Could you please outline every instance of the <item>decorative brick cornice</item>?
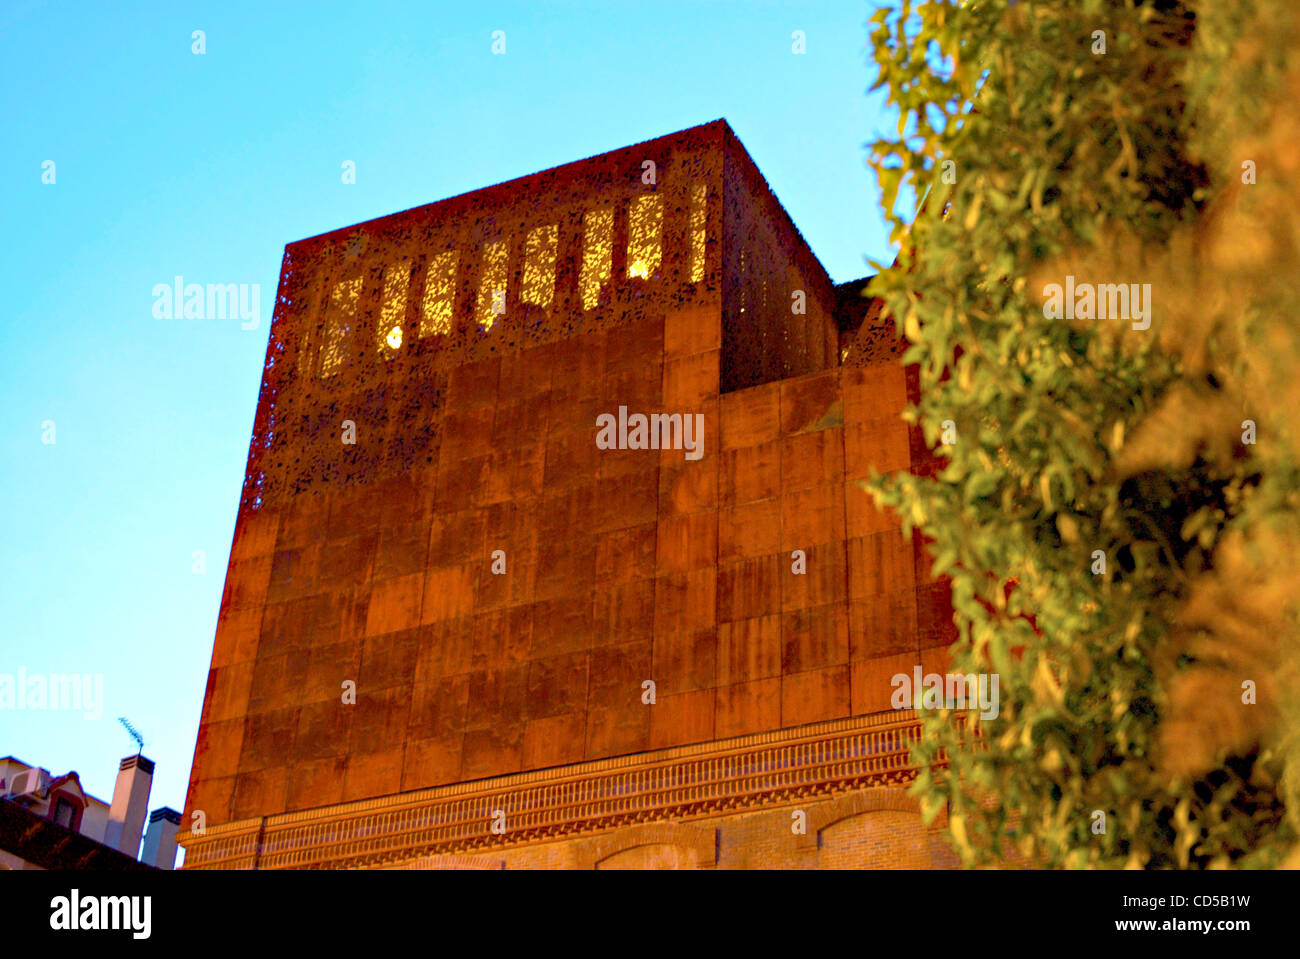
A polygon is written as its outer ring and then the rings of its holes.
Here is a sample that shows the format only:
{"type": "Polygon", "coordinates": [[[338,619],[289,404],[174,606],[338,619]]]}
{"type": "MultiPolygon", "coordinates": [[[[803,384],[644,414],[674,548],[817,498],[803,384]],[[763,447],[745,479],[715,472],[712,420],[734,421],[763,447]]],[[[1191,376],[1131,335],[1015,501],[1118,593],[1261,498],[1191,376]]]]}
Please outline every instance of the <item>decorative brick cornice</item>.
{"type": "Polygon", "coordinates": [[[910,709],[468,783],[210,827],[201,836],[185,831],[177,839],[187,849],[186,869],[295,868],[376,868],[430,856],[470,853],[597,834],[640,824],[708,818],[733,810],[759,809],[880,786],[898,786],[916,778],[909,750],[922,734],[919,720],[910,709]],[[499,812],[504,812],[505,833],[492,831],[499,812]]]}
{"type": "Polygon", "coordinates": [[[442,854],[424,857],[392,867],[407,870],[500,870],[505,868],[504,860],[480,856],[442,854]]]}

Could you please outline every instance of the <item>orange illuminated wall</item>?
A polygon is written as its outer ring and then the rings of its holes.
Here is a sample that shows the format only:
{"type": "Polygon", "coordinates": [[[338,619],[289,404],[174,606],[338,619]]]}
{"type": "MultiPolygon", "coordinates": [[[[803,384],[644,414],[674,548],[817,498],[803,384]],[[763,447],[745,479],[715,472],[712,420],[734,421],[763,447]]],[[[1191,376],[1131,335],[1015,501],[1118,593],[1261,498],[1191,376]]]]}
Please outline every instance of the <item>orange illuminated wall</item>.
{"type": "Polygon", "coordinates": [[[913,469],[925,454],[898,418],[908,394],[904,369],[890,352],[863,366],[842,366],[843,310],[830,282],[727,125],[721,121],[287,246],[186,806],[211,825],[446,784],[888,710],[891,675],[948,644],[950,627],[943,588],[919,587],[920,550],[858,485],[869,472],[913,469]],[[675,450],[597,448],[598,416],[626,412],[703,415],[702,456],[675,450]]]}

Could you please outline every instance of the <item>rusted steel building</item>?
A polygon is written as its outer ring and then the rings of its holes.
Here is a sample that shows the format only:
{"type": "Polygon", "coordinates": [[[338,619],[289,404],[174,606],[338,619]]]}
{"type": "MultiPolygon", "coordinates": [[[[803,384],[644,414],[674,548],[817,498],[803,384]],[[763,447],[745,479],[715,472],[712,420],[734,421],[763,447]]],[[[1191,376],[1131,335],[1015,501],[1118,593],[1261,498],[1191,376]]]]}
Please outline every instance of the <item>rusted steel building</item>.
{"type": "Polygon", "coordinates": [[[892,328],[853,283],[835,287],[725,121],[719,121],[287,246],[182,826],[187,868],[506,868],[927,866],[954,860],[901,787],[914,776],[906,748],[920,730],[911,712],[891,710],[892,675],[943,669],[953,627],[945,586],[927,583],[921,546],[859,486],[870,471],[931,470],[934,459],[899,417],[916,382],[903,367],[892,328]]]}

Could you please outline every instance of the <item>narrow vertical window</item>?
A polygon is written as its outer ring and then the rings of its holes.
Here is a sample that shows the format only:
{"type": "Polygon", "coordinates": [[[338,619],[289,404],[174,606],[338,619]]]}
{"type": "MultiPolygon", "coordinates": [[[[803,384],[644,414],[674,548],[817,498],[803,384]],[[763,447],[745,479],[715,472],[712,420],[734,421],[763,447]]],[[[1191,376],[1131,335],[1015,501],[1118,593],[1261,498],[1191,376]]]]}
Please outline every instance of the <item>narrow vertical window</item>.
{"type": "Polygon", "coordinates": [[[690,264],[690,282],[695,283],[704,279],[705,274],[707,207],[707,186],[702,183],[696,183],[691,185],[689,218],[690,264]]]}
{"type": "Polygon", "coordinates": [[[54,816],[54,821],[58,824],[66,828],[71,829],[75,815],[75,807],[72,803],[60,796],[56,800],[54,816]]]}
{"type": "Polygon", "coordinates": [[[740,251],[739,267],[740,281],[738,285],[740,297],[740,302],[739,313],[745,313],[748,299],[748,272],[746,266],[745,250],[740,251]]]}
{"type": "Polygon", "coordinates": [[[627,265],[628,277],[647,279],[654,275],[659,268],[661,260],[661,240],[663,213],[662,197],[656,193],[636,197],[632,201],[629,214],[627,265]]]}
{"type": "Polygon", "coordinates": [[[490,330],[497,318],[505,313],[505,304],[507,287],[508,241],[503,240],[485,244],[483,249],[482,274],[477,306],[477,318],[479,327],[485,331],[490,330]]]}
{"type": "Polygon", "coordinates": [[[455,300],[455,280],[458,255],[456,251],[448,251],[430,259],[427,264],[419,327],[420,339],[433,335],[441,335],[451,332],[455,300]]]}
{"type": "Polygon", "coordinates": [[[401,350],[403,337],[403,325],[405,316],[410,272],[410,260],[406,260],[385,269],[384,276],[383,296],[380,319],[377,329],[377,348],[380,356],[387,361],[392,358],[401,350]]]}
{"type": "Polygon", "coordinates": [[[309,325],[305,325],[301,331],[301,337],[298,349],[296,372],[299,377],[307,377],[311,375],[311,367],[315,357],[311,351],[313,328],[309,325]]]}
{"type": "Polygon", "coordinates": [[[558,227],[554,224],[531,230],[526,239],[523,284],[521,300],[549,309],[554,297],[558,235],[558,227]]]}
{"type": "Polygon", "coordinates": [[[323,341],[321,347],[320,377],[327,377],[340,371],[346,358],[347,342],[354,326],[363,281],[361,277],[340,282],[334,286],[326,311],[326,321],[323,341]]]}
{"type": "Polygon", "coordinates": [[[598,306],[601,287],[611,276],[613,209],[588,210],[583,218],[584,230],[584,244],[580,283],[584,311],[598,306]]]}

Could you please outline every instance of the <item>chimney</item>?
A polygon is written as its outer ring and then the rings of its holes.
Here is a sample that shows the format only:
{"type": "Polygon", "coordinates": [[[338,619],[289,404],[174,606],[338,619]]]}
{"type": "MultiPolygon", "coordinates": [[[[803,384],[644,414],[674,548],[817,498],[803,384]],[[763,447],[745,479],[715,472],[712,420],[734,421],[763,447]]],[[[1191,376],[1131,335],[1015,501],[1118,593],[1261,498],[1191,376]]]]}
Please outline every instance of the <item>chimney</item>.
{"type": "Polygon", "coordinates": [[[175,868],[175,863],[177,844],[176,839],[181,817],[179,812],[168,807],[161,807],[151,813],[141,858],[142,862],[160,869],[171,870],[175,868]]]}
{"type": "Polygon", "coordinates": [[[134,859],[138,857],[155,763],[139,754],[125,758],[121,761],[112,799],[104,841],[106,845],[117,849],[134,859]]]}

